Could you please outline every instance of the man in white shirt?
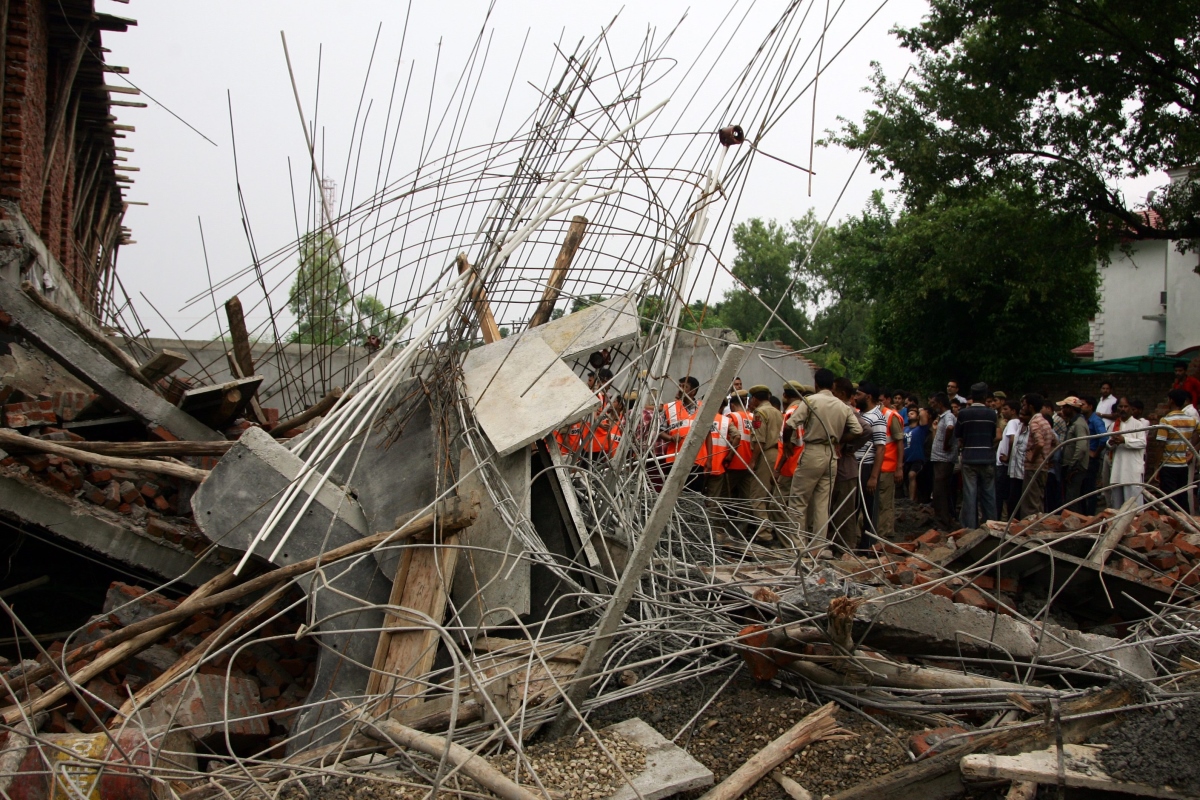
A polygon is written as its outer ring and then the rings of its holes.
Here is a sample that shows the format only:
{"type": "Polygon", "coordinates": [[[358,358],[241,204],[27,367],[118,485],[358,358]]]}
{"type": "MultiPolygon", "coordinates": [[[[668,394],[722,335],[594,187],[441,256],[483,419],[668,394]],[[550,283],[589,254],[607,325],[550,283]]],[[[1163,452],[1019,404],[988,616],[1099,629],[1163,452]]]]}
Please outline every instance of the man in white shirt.
{"type": "Polygon", "coordinates": [[[1094,408],[1094,413],[1104,421],[1107,430],[1111,431],[1115,422],[1120,417],[1116,409],[1118,402],[1118,398],[1112,394],[1112,385],[1108,382],[1103,382],[1100,388],[1100,394],[1094,408]]]}
{"type": "Polygon", "coordinates": [[[1007,504],[1007,515],[1001,514],[1000,519],[1006,519],[1015,512],[1015,504],[1009,502],[1010,488],[1010,472],[1008,466],[1012,457],[1013,445],[1023,426],[1019,418],[1019,409],[1015,400],[1010,402],[1006,400],[1000,407],[1000,412],[1005,423],[996,454],[997,512],[1003,512],[1007,504]]]}
{"type": "Polygon", "coordinates": [[[1108,458],[1111,462],[1109,497],[1110,507],[1117,508],[1131,498],[1137,498],[1135,505],[1141,505],[1147,442],[1146,431],[1149,427],[1148,421],[1137,416],[1144,412],[1144,405],[1140,399],[1121,397],[1117,406],[1118,416],[1107,444],[1108,458]]]}

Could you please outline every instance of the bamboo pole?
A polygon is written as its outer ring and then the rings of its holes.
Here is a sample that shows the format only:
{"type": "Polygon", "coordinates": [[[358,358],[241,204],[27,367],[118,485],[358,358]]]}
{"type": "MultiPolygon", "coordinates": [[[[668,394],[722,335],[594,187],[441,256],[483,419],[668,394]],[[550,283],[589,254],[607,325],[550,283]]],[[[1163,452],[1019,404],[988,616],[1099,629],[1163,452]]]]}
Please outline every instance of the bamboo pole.
{"type": "Polygon", "coordinates": [[[14,431],[0,429],[0,446],[43,452],[81,462],[109,468],[155,473],[198,483],[202,483],[208,477],[209,471],[180,464],[146,459],[111,456],[65,446],[61,443],[38,439],[20,434],[14,431]]]}

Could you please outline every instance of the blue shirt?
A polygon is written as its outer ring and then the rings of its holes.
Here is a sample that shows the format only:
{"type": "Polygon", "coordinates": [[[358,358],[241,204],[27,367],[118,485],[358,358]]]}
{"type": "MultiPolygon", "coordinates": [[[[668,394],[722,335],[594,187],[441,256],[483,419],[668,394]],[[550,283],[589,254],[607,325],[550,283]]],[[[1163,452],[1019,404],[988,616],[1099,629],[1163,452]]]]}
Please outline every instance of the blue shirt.
{"type": "Polygon", "coordinates": [[[905,463],[911,463],[925,460],[925,441],[929,432],[929,426],[916,425],[906,427],[904,432],[905,440],[905,463]]]}
{"type": "MultiPolygon", "coordinates": [[[[1094,413],[1086,419],[1089,435],[1100,434],[1106,433],[1107,429],[1104,421],[1098,414],[1094,413]]],[[[1105,447],[1108,439],[1107,435],[1088,440],[1088,448],[1092,458],[1105,447]]]]}

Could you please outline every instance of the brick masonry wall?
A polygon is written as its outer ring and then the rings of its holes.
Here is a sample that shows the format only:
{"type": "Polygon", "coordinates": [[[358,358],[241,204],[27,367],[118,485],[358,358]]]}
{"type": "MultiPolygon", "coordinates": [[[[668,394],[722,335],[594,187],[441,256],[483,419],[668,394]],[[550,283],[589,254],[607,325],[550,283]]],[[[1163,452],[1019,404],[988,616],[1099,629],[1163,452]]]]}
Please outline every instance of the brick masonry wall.
{"type": "Polygon", "coordinates": [[[1140,398],[1146,405],[1147,412],[1153,411],[1158,404],[1165,403],[1166,395],[1172,384],[1174,377],[1172,373],[1132,373],[1128,374],[1106,374],[1086,375],[1054,374],[1043,376],[1034,382],[1038,392],[1057,401],[1069,395],[1090,395],[1098,397],[1101,384],[1108,381],[1112,385],[1114,394],[1140,398]]]}
{"type": "MultiPolygon", "coordinates": [[[[49,51],[49,11],[46,0],[10,0],[4,73],[3,131],[0,143],[0,198],[16,202],[25,218],[62,267],[76,296],[89,305],[95,294],[72,224],[75,207],[76,180],[80,168],[78,150],[71,130],[73,103],[68,107],[43,190],[47,127],[69,66],[67,54],[49,51]]],[[[107,203],[107,196],[101,195],[98,202],[107,203]]]]}

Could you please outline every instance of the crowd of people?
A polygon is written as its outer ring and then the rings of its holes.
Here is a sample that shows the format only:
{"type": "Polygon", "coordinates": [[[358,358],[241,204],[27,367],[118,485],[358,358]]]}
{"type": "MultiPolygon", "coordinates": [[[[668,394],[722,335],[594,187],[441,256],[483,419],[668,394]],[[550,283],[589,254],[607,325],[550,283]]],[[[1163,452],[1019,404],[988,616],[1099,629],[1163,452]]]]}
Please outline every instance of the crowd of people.
{"type": "MultiPolygon", "coordinates": [[[[1200,439],[1200,382],[1180,362],[1162,414],[1138,397],[1116,395],[1110,383],[1102,383],[1097,396],[1082,394],[1053,399],[1031,392],[1016,397],[975,382],[963,397],[955,380],[922,402],[917,394],[839,378],[827,369],[816,370],[813,386],[788,380],[777,397],[766,384],[744,388],[738,378],[709,425],[708,437],[690,467],[689,486],[715,501],[743,501],[746,536],[764,543],[791,542],[798,536],[819,549],[854,551],[869,545],[870,536],[894,538],[897,496],[931,507],[936,525],[944,530],[977,527],[990,520],[1016,519],[1067,508],[1090,515],[1109,506],[1141,503],[1148,485],[1182,511],[1196,512],[1195,452],[1200,439]],[[1146,455],[1151,441],[1162,443],[1161,459],[1148,472],[1146,455]]],[[[647,404],[631,429],[639,447],[625,451],[632,457],[647,452],[651,478],[661,481],[676,462],[685,439],[697,421],[699,380],[690,376],[680,379],[675,399],[660,405],[647,404]]],[[[602,368],[588,375],[602,402],[597,414],[556,434],[563,453],[575,453],[584,461],[612,458],[619,450],[628,407],[635,408],[637,398],[608,392],[612,373],[602,368]]]]}

